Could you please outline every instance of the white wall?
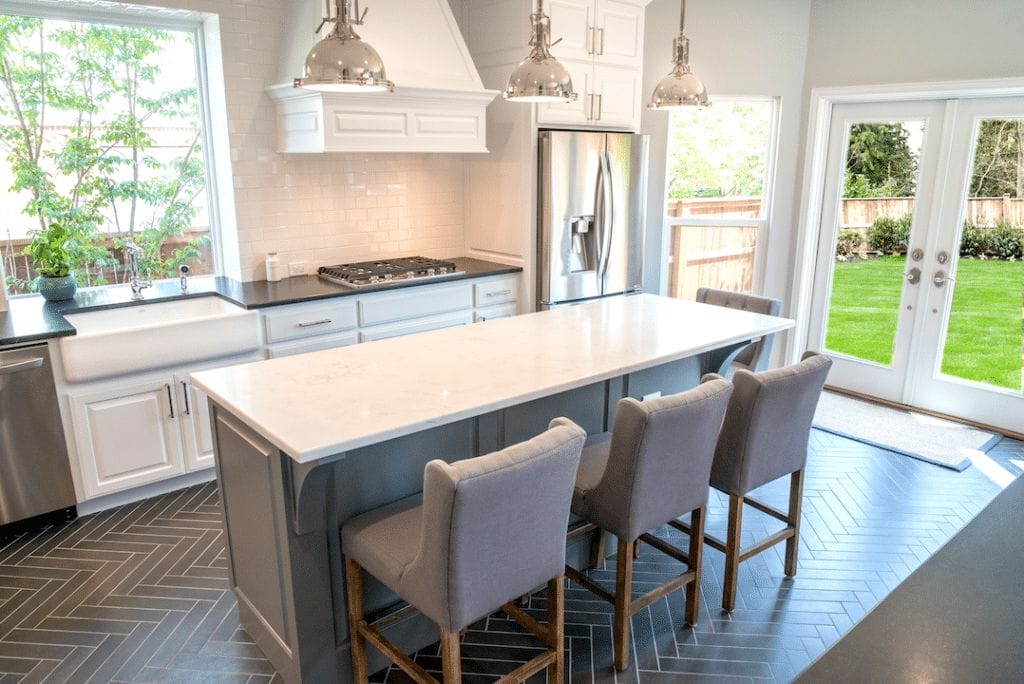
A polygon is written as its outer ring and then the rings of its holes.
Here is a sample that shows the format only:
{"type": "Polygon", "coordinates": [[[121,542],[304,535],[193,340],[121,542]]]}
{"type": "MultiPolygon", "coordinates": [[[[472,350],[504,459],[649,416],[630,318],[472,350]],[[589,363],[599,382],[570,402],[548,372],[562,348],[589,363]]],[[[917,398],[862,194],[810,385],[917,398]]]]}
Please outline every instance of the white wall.
{"type": "MultiPolygon", "coordinates": [[[[461,155],[393,154],[355,154],[281,155],[275,152],[274,108],[263,88],[278,81],[287,26],[295,21],[295,4],[288,0],[130,0],[129,4],[171,7],[220,14],[230,143],[242,278],[246,280],[263,279],[262,256],[268,251],[279,251],[282,262],[305,260],[312,271],[318,265],[416,253],[437,257],[463,255],[463,159],[461,155]]],[[[312,47],[314,24],[307,29],[312,47]]]]}
{"type": "MultiPolygon", "coordinates": [[[[687,3],[686,34],[690,39],[691,67],[707,86],[713,103],[716,96],[745,95],[781,97],[780,128],[774,197],[769,224],[764,294],[785,299],[790,283],[788,267],[796,234],[796,171],[803,149],[799,136],[804,100],[804,70],[807,52],[810,0],[691,0],[687,3]]],[[[665,165],[669,114],[644,110],[642,132],[651,135],[651,162],[649,185],[645,279],[648,291],[656,290],[659,274],[666,184],[665,165]]],[[[658,81],[670,71],[672,38],[678,33],[679,0],[655,0],[647,7],[644,64],[644,97],[648,97],[658,81]]]]}
{"type": "Polygon", "coordinates": [[[1024,71],[1024,51],[1020,48],[1024,29],[1024,3],[1020,0],[878,0],[814,0],[811,9],[807,69],[807,88],[830,86],[971,79],[1023,75],[1024,71]]]}

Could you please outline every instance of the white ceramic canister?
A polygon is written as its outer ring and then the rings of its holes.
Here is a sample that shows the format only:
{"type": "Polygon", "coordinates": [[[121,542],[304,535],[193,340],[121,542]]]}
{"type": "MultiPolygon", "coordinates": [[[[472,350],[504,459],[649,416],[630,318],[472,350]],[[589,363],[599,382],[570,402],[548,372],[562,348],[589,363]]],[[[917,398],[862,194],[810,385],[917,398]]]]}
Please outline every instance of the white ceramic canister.
{"type": "Polygon", "coordinates": [[[282,265],[276,252],[268,252],[265,260],[266,276],[266,280],[270,282],[279,282],[282,278],[282,265]]]}

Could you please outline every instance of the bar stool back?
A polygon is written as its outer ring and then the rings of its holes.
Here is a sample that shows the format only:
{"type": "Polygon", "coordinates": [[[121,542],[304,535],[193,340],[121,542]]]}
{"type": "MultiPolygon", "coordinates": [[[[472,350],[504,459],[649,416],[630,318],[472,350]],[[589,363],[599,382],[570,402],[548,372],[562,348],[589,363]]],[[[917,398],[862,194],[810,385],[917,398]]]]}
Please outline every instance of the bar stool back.
{"type": "MultiPolygon", "coordinates": [[[[728,348],[723,352],[709,352],[706,356],[705,372],[713,372],[730,379],[736,370],[743,369],[754,372],[766,370],[769,364],[775,335],[773,333],[757,339],[730,352],[728,348]]],[[[778,316],[781,308],[781,300],[743,293],[711,288],[699,288],[696,297],[697,302],[773,316],[778,316]]]]}
{"type": "Polygon", "coordinates": [[[558,417],[547,431],[532,439],[490,454],[449,464],[436,459],[425,466],[423,493],[368,512],[347,521],[342,527],[342,547],[345,557],[354,680],[367,682],[366,641],[378,648],[417,682],[437,681],[382,636],[379,624],[368,624],[363,613],[361,568],[374,576],[415,608],[435,622],[440,629],[444,682],[460,682],[459,631],[500,607],[546,643],[548,649],[510,674],[510,681],[519,681],[547,666],[550,682],[563,681],[563,578],[565,539],[573,483],[586,433],[570,420],[558,417]],[[546,628],[509,601],[548,583],[548,624],[546,628]]]}
{"type": "MultiPolygon", "coordinates": [[[[609,593],[576,569],[566,567],[566,574],[573,580],[614,605],[613,639],[615,667],[621,671],[628,665],[630,616],[678,588],[687,586],[686,621],[696,625],[698,614],[703,517],[709,491],[710,467],[732,386],[721,378],[707,381],[692,390],[642,402],[629,398],[619,400],[612,433],[594,438],[584,450],[573,496],[572,511],[589,522],[570,531],[570,539],[598,528],[618,537],[615,594],[609,593]],[[687,565],[687,571],[638,599],[631,600],[633,549],[637,538],[687,565]],[[648,531],[688,513],[695,531],[687,553],[653,536],[648,531]]],[[[593,562],[604,562],[603,545],[599,542],[593,562]]]]}
{"type": "Polygon", "coordinates": [[[724,422],[711,473],[711,485],[729,495],[729,512],[726,542],[705,534],[706,543],[726,554],[722,607],[729,612],[735,607],[739,563],[785,540],[786,546],[784,573],[788,576],[796,575],[803,479],[810,430],[815,410],[832,362],[827,356],[806,352],[801,363],[760,373],[738,371],[734,377],[734,390],[724,422]],[[745,503],[787,524],[783,530],[744,550],[740,549],[742,507],[745,503]],[[788,512],[783,512],[749,497],[748,492],[785,475],[791,476],[788,512]]]}

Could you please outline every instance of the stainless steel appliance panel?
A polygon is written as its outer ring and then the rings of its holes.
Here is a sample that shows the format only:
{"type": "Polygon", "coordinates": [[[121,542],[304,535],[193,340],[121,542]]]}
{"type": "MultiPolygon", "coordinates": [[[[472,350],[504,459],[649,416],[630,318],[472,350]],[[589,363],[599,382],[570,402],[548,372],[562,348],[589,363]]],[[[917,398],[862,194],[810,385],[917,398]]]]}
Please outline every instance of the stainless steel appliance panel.
{"type": "Polygon", "coordinates": [[[599,132],[541,131],[539,139],[538,272],[538,305],[543,308],[589,299],[637,291],[642,287],[644,216],[648,136],[599,132]]]}
{"type": "Polygon", "coordinates": [[[549,303],[590,298],[600,296],[599,268],[601,244],[599,218],[605,198],[602,190],[603,158],[606,142],[604,133],[572,133],[545,131],[540,134],[539,157],[539,222],[538,247],[539,295],[542,302],[549,303]]]}
{"type": "Polygon", "coordinates": [[[0,351],[0,525],[75,506],[76,501],[51,367],[48,347],[44,344],[0,351]]]}
{"type": "Polygon", "coordinates": [[[607,245],[601,276],[601,288],[603,296],[636,291],[642,288],[645,221],[644,209],[647,191],[648,136],[609,133],[607,137],[606,156],[608,170],[608,193],[610,197],[605,212],[606,230],[605,240],[607,245]]]}

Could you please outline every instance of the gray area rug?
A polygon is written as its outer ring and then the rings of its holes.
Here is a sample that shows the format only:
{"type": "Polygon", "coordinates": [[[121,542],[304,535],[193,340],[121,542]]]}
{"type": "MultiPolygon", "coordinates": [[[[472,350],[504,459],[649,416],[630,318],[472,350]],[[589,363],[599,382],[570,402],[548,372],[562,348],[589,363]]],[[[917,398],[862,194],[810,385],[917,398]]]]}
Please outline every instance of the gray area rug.
{"type": "Polygon", "coordinates": [[[813,427],[961,472],[971,465],[971,456],[985,452],[1001,440],[999,435],[953,422],[918,413],[888,407],[827,391],[822,394],[815,416],[813,427]]]}

